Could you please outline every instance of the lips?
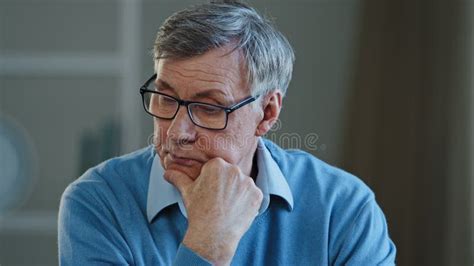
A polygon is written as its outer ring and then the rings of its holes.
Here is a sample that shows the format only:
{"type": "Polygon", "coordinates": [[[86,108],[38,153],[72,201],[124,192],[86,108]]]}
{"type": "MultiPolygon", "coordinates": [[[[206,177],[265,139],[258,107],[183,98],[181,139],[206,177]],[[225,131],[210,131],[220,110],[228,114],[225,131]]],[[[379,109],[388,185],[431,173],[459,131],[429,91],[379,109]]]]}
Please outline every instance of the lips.
{"type": "Polygon", "coordinates": [[[201,163],[201,161],[197,159],[189,157],[179,156],[176,155],[171,153],[169,153],[165,156],[165,160],[168,163],[172,164],[172,163],[181,165],[186,166],[192,166],[196,164],[201,163]]]}

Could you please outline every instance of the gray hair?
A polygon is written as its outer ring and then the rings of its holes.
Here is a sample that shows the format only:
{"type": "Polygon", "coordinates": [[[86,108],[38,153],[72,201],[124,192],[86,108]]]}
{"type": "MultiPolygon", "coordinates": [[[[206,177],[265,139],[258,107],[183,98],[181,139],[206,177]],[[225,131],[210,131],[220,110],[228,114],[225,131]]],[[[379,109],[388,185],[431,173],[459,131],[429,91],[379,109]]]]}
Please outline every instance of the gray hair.
{"type": "Polygon", "coordinates": [[[247,80],[253,95],[261,95],[279,89],[284,96],[291,79],[295,56],[292,48],[285,36],[275,28],[269,20],[258,14],[256,10],[246,4],[235,1],[215,1],[208,4],[200,4],[178,12],[169,17],[159,29],[154,45],[153,53],[156,60],[163,58],[183,59],[203,54],[212,49],[221,47],[231,43],[236,43],[234,50],[239,49],[243,52],[247,70],[247,80]]]}

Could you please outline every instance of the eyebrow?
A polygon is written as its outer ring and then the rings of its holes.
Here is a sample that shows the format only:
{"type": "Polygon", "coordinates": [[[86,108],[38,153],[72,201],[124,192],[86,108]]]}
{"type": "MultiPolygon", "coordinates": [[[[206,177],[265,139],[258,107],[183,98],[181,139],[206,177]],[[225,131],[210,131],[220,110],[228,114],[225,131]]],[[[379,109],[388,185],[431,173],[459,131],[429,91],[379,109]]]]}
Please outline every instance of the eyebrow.
{"type": "MultiPolygon", "coordinates": [[[[216,89],[209,89],[207,90],[195,93],[191,98],[191,99],[202,98],[211,98],[216,101],[220,104],[222,105],[227,104],[229,104],[229,96],[220,90],[216,89]],[[215,97],[217,93],[218,94],[222,95],[225,102],[220,101],[220,100],[213,97],[214,95],[215,97]]],[[[175,87],[174,89],[170,84],[165,81],[159,79],[155,82],[154,83],[157,90],[164,89],[171,90],[176,93],[175,87]]]]}

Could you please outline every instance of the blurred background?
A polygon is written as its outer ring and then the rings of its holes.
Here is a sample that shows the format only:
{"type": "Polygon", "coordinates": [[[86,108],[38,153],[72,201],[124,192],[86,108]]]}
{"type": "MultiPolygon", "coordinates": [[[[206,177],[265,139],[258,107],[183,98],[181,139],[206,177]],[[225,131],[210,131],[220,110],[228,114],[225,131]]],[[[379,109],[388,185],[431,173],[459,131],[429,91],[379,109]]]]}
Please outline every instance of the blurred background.
{"type": "MultiPolygon", "coordinates": [[[[474,265],[473,219],[474,213],[474,48],[473,43],[474,1],[370,0],[255,0],[247,1],[263,13],[271,16],[293,45],[297,56],[294,77],[285,100],[281,121],[268,137],[286,148],[301,148],[332,164],[356,174],[372,188],[387,218],[391,236],[398,248],[397,265],[474,265]],[[311,145],[301,139],[311,135],[311,145]]],[[[176,11],[200,1],[168,0],[0,0],[0,265],[57,265],[57,214],[60,197],[66,186],[77,178],[88,168],[104,160],[148,145],[153,121],[142,111],[138,88],[153,72],[150,52],[156,32],[164,19],[176,11]]]]}

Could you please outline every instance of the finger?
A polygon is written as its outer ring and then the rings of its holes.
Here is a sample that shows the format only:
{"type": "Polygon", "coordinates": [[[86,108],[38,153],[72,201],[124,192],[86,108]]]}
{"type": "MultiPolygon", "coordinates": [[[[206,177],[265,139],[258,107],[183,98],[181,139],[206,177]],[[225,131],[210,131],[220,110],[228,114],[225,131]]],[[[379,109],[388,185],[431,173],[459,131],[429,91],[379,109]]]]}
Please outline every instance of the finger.
{"type": "Polygon", "coordinates": [[[166,181],[167,181],[176,187],[180,192],[183,196],[188,186],[192,184],[194,182],[193,181],[190,177],[183,173],[179,171],[175,170],[166,170],[164,174],[164,177],[166,181]]]}

